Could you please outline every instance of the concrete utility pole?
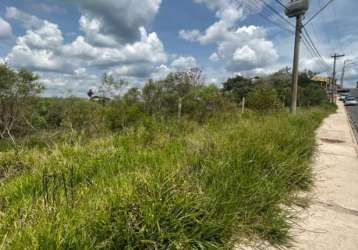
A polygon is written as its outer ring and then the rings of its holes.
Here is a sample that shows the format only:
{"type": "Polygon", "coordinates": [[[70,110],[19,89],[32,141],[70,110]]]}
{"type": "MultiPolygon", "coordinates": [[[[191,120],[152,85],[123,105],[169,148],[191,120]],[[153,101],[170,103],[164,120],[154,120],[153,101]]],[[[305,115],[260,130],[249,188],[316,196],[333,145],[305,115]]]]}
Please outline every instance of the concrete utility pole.
{"type": "Polygon", "coordinates": [[[332,76],[331,85],[331,101],[334,102],[335,102],[335,98],[337,89],[336,82],[336,64],[337,58],[343,57],[346,55],[342,54],[340,55],[336,53],[331,57],[334,58],[333,72],[332,76]]]}
{"type": "Polygon", "coordinates": [[[292,78],[291,105],[291,112],[295,114],[296,113],[297,105],[298,85],[299,69],[299,65],[300,45],[301,40],[302,24],[302,17],[301,15],[296,17],[296,26],[295,37],[294,54],[293,65],[292,78]]]}
{"type": "Polygon", "coordinates": [[[296,26],[295,37],[294,54],[292,74],[292,88],[291,107],[291,111],[294,115],[296,113],[297,105],[298,80],[299,74],[299,63],[300,47],[302,27],[303,27],[302,22],[302,18],[303,16],[309,8],[309,0],[291,0],[286,9],[286,14],[289,18],[296,17],[296,26]]]}

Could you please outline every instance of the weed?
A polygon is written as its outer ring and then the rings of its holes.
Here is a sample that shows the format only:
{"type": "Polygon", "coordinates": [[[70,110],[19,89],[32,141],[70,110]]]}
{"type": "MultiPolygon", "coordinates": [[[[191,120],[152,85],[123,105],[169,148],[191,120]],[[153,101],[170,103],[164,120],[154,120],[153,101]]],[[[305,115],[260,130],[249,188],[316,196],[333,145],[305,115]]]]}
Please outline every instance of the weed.
{"type": "Polygon", "coordinates": [[[0,186],[0,240],[4,249],[219,249],[227,248],[247,238],[258,238],[276,245],[287,245],[290,241],[289,230],[294,219],[288,207],[294,204],[297,192],[309,189],[312,183],[312,173],[310,163],[315,147],[315,132],[324,117],[334,111],[333,107],[300,109],[295,117],[284,112],[270,115],[250,113],[241,116],[235,113],[224,113],[211,118],[203,124],[183,121],[180,125],[158,119],[125,130],[118,134],[96,139],[85,144],[64,141],[56,144],[49,149],[24,150],[20,159],[26,162],[28,171],[13,176],[0,186]]]}

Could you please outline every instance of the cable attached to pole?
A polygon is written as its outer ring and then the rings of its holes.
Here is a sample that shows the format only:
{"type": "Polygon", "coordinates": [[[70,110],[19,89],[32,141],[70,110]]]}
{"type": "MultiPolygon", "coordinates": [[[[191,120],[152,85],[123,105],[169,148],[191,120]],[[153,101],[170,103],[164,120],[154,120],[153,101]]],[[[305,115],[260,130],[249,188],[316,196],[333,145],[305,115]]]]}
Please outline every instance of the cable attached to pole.
{"type": "Polygon", "coordinates": [[[309,23],[315,18],[325,9],[335,0],[329,0],[323,7],[310,18],[309,19],[304,25],[305,26],[309,23]]]}

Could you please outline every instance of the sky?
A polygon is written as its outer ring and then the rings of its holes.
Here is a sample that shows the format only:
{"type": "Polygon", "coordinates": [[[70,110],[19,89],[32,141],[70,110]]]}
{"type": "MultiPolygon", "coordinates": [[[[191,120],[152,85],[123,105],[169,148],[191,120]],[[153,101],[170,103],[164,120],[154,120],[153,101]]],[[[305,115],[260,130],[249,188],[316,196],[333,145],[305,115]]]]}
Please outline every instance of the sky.
{"type": "MultiPolygon", "coordinates": [[[[160,80],[170,72],[181,71],[196,67],[202,69],[206,82],[220,84],[230,77],[241,75],[248,77],[261,76],[269,74],[292,64],[294,34],[288,30],[293,30],[294,20],[285,17],[283,7],[273,0],[84,0],[0,0],[0,62],[5,62],[16,68],[27,68],[37,73],[46,87],[45,96],[62,96],[68,94],[85,96],[88,89],[99,85],[103,74],[108,73],[119,79],[128,81],[131,87],[140,87],[149,79],[160,80]],[[275,9],[280,16],[270,11],[268,6],[275,9]]],[[[300,70],[308,69],[326,76],[332,73],[333,62],[331,56],[335,53],[346,55],[337,61],[338,78],[340,79],[343,63],[347,59],[345,86],[353,87],[358,80],[358,29],[357,0],[335,0],[305,28],[320,54],[321,58],[308,51],[303,43],[301,47],[300,70]]],[[[328,0],[311,0],[310,8],[304,18],[304,23],[326,4],[328,0]]],[[[286,5],[289,0],[281,0],[286,5]]]]}

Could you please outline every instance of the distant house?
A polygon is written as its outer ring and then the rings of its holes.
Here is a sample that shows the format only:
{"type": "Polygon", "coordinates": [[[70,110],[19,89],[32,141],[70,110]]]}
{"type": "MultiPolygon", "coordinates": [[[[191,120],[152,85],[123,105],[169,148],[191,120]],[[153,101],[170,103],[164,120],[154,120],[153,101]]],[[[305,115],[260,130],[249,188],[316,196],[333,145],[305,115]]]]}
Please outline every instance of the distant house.
{"type": "Polygon", "coordinates": [[[312,78],[312,81],[317,82],[322,87],[326,89],[328,89],[331,82],[332,77],[324,77],[317,75],[312,78]]]}

